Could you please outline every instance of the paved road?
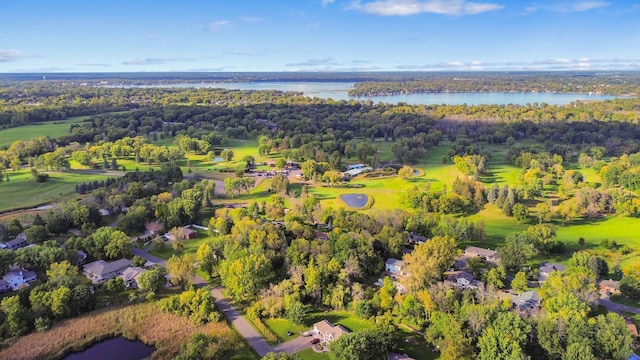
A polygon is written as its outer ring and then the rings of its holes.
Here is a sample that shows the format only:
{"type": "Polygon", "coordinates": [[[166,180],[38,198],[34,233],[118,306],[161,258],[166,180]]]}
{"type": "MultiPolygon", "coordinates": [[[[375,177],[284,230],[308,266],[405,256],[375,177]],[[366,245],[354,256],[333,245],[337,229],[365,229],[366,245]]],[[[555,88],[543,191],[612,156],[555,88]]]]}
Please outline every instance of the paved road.
{"type": "Polygon", "coordinates": [[[274,348],[269,345],[262,337],[249,323],[245,318],[241,316],[237,310],[230,304],[222,293],[225,288],[219,287],[215,287],[211,292],[215,299],[215,303],[235,329],[241,334],[260,356],[263,357],[270,352],[274,352],[274,348]]]}
{"type": "MultiPolygon", "coordinates": [[[[275,347],[270,346],[262,337],[251,325],[229,302],[223,294],[224,287],[216,287],[210,291],[215,300],[216,305],[231,324],[247,341],[252,348],[262,357],[271,352],[284,352],[288,354],[294,354],[311,346],[310,342],[312,338],[300,336],[285,343],[280,344],[275,347]]],[[[148,261],[155,263],[166,268],[166,261],[150,254],[140,249],[134,248],[133,253],[144,258],[148,261]]],[[[208,282],[196,275],[191,278],[195,286],[200,287],[206,286],[208,282]]]]}
{"type": "Polygon", "coordinates": [[[608,311],[615,312],[621,314],[622,311],[630,313],[639,314],[640,314],[640,309],[633,307],[613,302],[607,297],[605,296],[606,297],[601,297],[599,300],[599,304],[605,307],[608,311]]]}

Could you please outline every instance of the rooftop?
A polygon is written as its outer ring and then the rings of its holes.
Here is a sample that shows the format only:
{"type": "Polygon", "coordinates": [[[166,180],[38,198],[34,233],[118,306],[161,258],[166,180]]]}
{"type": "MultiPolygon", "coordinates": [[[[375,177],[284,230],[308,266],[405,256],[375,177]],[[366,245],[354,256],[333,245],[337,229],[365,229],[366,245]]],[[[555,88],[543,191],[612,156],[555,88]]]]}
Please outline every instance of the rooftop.
{"type": "Polygon", "coordinates": [[[85,271],[89,271],[99,276],[113,272],[121,269],[127,267],[131,266],[130,260],[126,259],[121,259],[111,262],[107,262],[103,260],[99,260],[85,265],[83,267],[85,271]]]}

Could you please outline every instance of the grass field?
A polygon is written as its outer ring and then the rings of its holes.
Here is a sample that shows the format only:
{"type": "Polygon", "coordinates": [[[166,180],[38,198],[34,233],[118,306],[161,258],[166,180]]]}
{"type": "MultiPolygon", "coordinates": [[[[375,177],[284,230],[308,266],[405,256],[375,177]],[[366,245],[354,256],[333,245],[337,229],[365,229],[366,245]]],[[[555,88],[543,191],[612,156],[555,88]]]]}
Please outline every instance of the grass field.
{"type": "Polygon", "coordinates": [[[70,197],[75,195],[75,185],[83,182],[107,179],[106,175],[67,172],[61,173],[49,173],[50,177],[45,183],[36,183],[29,170],[22,170],[17,172],[8,171],[4,173],[9,176],[9,181],[5,181],[0,184],[0,190],[2,194],[0,197],[0,210],[38,205],[46,202],[50,202],[70,197]]]}

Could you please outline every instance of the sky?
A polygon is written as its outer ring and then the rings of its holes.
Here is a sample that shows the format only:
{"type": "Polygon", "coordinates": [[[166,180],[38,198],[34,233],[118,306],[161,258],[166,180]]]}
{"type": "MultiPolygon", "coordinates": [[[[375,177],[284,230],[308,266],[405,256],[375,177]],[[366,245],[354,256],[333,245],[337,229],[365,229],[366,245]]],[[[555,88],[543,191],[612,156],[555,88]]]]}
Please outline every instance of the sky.
{"type": "Polygon", "coordinates": [[[0,72],[116,72],[213,71],[236,72],[277,71],[455,71],[640,70],[640,0],[472,0],[158,0],[3,0],[0,9],[0,72]]]}

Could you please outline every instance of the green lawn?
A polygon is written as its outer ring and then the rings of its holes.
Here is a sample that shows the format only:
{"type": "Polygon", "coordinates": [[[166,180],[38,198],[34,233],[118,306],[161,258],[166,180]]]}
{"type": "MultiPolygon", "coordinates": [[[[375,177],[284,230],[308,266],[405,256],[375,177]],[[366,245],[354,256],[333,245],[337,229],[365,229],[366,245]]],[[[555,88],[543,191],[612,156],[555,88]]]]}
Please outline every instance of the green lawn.
{"type": "Polygon", "coordinates": [[[330,359],[330,357],[329,352],[323,353],[317,353],[310,348],[304,350],[297,353],[295,354],[298,355],[300,359],[305,360],[326,360],[330,359]]]}
{"type": "Polygon", "coordinates": [[[626,296],[620,295],[611,295],[610,298],[611,301],[621,304],[638,308],[640,308],[640,301],[635,299],[627,298],[626,296]]]}
{"type": "Polygon", "coordinates": [[[75,185],[84,182],[99,180],[97,181],[105,180],[109,176],[92,174],[67,172],[56,173],[49,173],[50,177],[45,183],[36,183],[29,170],[21,170],[16,173],[7,170],[4,174],[9,176],[9,181],[3,181],[0,185],[2,196],[0,196],[0,210],[5,210],[13,208],[33,206],[47,202],[50,202],[70,197],[75,195],[75,185]]]}
{"type": "Polygon", "coordinates": [[[402,335],[399,338],[395,343],[395,353],[405,354],[417,360],[430,360],[439,358],[438,354],[433,352],[430,346],[427,345],[424,339],[421,335],[411,332],[407,329],[400,327],[399,330],[402,335]]]}
{"type": "Polygon", "coordinates": [[[195,255],[199,246],[207,241],[211,239],[211,235],[205,231],[197,229],[198,235],[195,239],[186,239],[181,241],[184,247],[181,251],[177,252],[172,248],[172,243],[168,241],[163,251],[158,251],[153,248],[153,244],[150,244],[151,248],[150,253],[155,256],[165,259],[169,259],[173,255],[183,256],[187,254],[191,254],[195,255]]]}
{"type": "Polygon", "coordinates": [[[312,328],[309,326],[305,326],[296,324],[286,319],[280,318],[275,319],[263,319],[263,323],[276,335],[281,342],[285,342],[293,339],[298,337],[299,333],[310,330],[312,328]],[[288,331],[292,332],[291,336],[287,335],[288,331]]]}

